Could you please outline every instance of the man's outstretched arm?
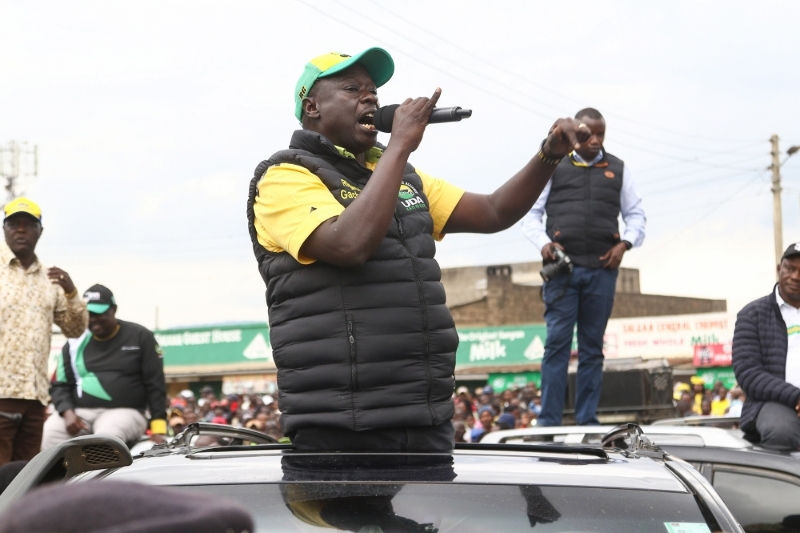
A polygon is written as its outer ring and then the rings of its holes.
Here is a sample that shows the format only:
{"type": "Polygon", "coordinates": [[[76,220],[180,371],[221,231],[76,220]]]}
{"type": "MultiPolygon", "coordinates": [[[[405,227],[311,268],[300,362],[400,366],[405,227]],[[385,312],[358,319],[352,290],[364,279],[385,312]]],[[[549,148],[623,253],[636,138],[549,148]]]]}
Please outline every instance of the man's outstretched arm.
{"type": "Polygon", "coordinates": [[[445,225],[443,233],[459,233],[463,232],[482,233],[493,233],[507,229],[523,217],[531,208],[548,182],[557,165],[547,162],[546,159],[560,159],[578,147],[579,143],[586,140],[590,134],[590,130],[572,118],[558,119],[551,129],[540,153],[535,156],[516,174],[491,194],[485,195],[466,192],[463,196],[445,225]]]}

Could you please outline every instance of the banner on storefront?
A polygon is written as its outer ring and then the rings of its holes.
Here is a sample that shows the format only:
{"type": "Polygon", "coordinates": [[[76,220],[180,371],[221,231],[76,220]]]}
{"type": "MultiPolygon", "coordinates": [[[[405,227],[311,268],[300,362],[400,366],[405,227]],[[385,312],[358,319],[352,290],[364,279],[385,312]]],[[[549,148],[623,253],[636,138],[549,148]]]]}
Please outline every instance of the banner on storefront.
{"type": "Polygon", "coordinates": [[[546,327],[542,325],[529,325],[525,326],[508,326],[485,328],[468,328],[458,329],[459,340],[456,367],[472,367],[527,364],[534,363],[540,363],[544,353],[544,343],[546,336],[546,327]]]}
{"type": "Polygon", "coordinates": [[[215,367],[219,370],[243,368],[275,369],[272,350],[269,340],[269,329],[266,324],[256,323],[239,325],[165,330],[155,332],[155,336],[164,354],[164,366],[167,373],[178,368],[215,367]]]}
{"type": "Polygon", "coordinates": [[[726,389],[731,390],[737,383],[735,375],[732,367],[718,367],[714,368],[705,368],[697,370],[697,375],[703,379],[705,389],[711,389],[717,381],[721,381],[723,385],[726,389]]]}
{"type": "Polygon", "coordinates": [[[640,318],[622,318],[609,320],[604,339],[604,353],[607,358],[627,358],[631,357],[654,358],[695,358],[695,346],[721,346],[723,351],[730,345],[733,335],[734,318],[726,313],[705,313],[701,314],[640,318]]]}
{"type": "Polygon", "coordinates": [[[524,388],[527,384],[532,383],[539,389],[541,386],[541,372],[523,372],[521,373],[490,373],[488,379],[487,384],[493,389],[496,394],[512,388],[524,388]]]}
{"type": "Polygon", "coordinates": [[[696,368],[707,367],[732,366],[732,343],[717,343],[713,344],[698,345],[694,346],[694,358],[693,363],[696,368]]]}

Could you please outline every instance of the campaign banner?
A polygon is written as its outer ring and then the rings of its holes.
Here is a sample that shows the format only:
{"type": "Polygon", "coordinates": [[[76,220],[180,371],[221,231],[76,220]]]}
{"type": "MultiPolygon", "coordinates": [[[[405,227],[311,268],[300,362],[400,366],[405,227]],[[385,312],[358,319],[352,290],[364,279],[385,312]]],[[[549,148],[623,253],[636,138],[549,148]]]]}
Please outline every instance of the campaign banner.
{"type": "Polygon", "coordinates": [[[635,318],[609,319],[604,338],[604,353],[607,358],[626,358],[631,357],[654,358],[695,358],[695,346],[720,346],[724,347],[732,342],[735,317],[726,313],[705,313],[701,314],[635,318]]]}
{"type": "Polygon", "coordinates": [[[694,345],[694,358],[693,363],[696,368],[705,367],[732,366],[732,343],[727,343],[722,343],[699,345],[694,345]]]}

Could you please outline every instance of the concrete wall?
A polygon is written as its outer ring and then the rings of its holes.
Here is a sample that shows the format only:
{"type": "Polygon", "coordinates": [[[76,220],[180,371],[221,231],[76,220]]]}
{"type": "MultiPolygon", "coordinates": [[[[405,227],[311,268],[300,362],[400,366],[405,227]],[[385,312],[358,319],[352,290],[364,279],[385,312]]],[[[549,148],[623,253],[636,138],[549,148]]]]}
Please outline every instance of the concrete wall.
{"type": "MultiPolygon", "coordinates": [[[[461,267],[442,270],[442,280],[447,296],[447,302],[450,307],[459,306],[480,300],[487,295],[487,266],[475,266],[473,267],[461,267]]],[[[511,276],[514,284],[532,287],[541,287],[542,279],[539,273],[542,267],[542,262],[524,262],[510,265],[512,271],[511,276]]],[[[617,282],[617,293],[627,293],[636,294],[640,293],[639,270],[635,269],[621,268],[619,274],[617,282]]]]}
{"type": "MultiPolygon", "coordinates": [[[[540,297],[540,287],[514,283],[514,269],[519,265],[500,265],[487,267],[470,267],[448,277],[449,282],[471,283],[477,276],[475,269],[482,268],[486,286],[481,297],[478,289],[455,291],[462,301],[468,297],[477,299],[459,304],[452,302],[450,290],[447,286],[448,304],[458,327],[479,326],[494,326],[507,324],[544,323],[544,305],[540,297]]],[[[620,276],[622,283],[618,282],[612,318],[671,315],[726,311],[726,301],[644,294],[639,293],[638,270],[622,269],[620,276]]],[[[538,274],[539,269],[532,269],[538,274]]]]}

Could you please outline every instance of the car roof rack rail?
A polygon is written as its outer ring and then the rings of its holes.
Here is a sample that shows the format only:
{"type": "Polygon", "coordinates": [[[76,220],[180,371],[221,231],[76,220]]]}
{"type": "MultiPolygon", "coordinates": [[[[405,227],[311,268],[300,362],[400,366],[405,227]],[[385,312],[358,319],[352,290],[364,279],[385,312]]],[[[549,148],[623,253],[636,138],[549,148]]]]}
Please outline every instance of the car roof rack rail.
{"type": "Polygon", "coordinates": [[[0,515],[12,503],[37,486],[48,483],[66,480],[83,472],[128,466],[133,462],[129,449],[121,439],[110,435],[87,435],[73,438],[43,451],[36,455],[19,473],[0,496],[0,515]]]}
{"type": "Polygon", "coordinates": [[[196,422],[190,424],[170,442],[156,445],[150,450],[143,452],[143,456],[150,456],[174,453],[178,450],[187,450],[191,448],[191,441],[194,437],[199,435],[230,438],[236,441],[247,441],[259,444],[279,444],[279,441],[261,432],[245,428],[238,428],[227,425],[201,422],[196,422]]]}
{"type": "Polygon", "coordinates": [[[664,458],[665,452],[647,437],[639,425],[632,423],[625,423],[617,426],[604,435],[601,439],[601,446],[604,448],[615,448],[628,457],[644,457],[664,458]]]}
{"type": "Polygon", "coordinates": [[[728,415],[720,416],[697,415],[678,418],[672,418],[657,420],[651,423],[651,425],[684,426],[704,426],[728,428],[734,427],[738,427],[740,420],[739,416],[728,415]]]}
{"type": "Polygon", "coordinates": [[[588,455],[600,458],[605,460],[609,459],[607,452],[600,447],[546,444],[506,444],[484,443],[455,443],[455,450],[484,451],[515,451],[529,453],[547,453],[576,455],[588,455]]]}

